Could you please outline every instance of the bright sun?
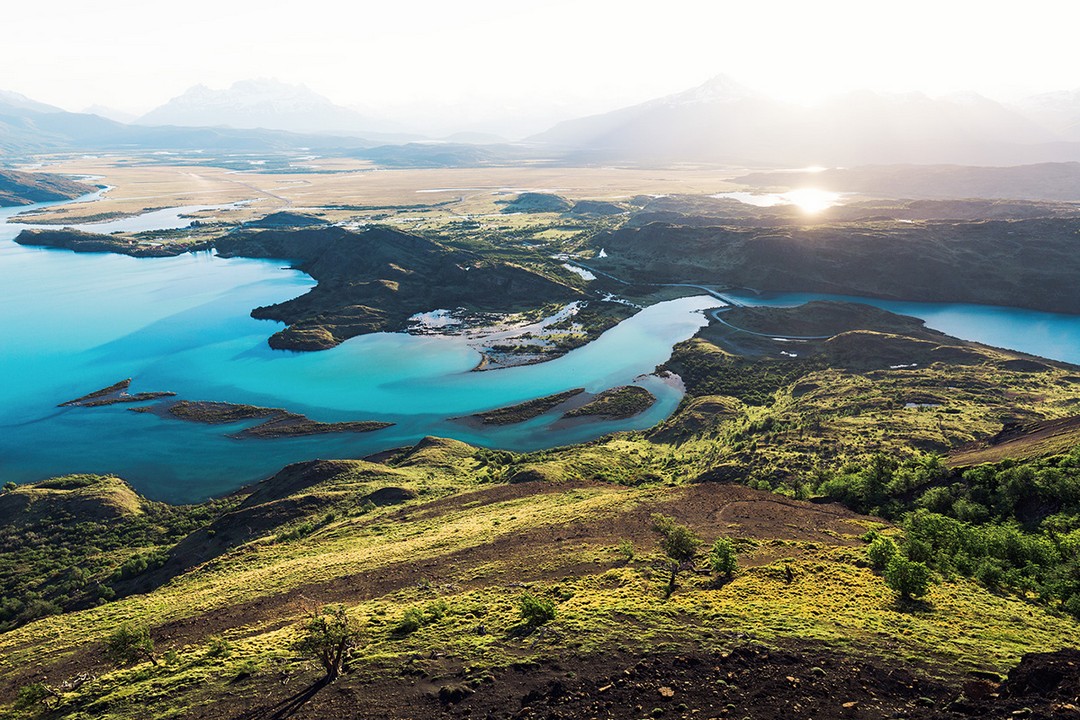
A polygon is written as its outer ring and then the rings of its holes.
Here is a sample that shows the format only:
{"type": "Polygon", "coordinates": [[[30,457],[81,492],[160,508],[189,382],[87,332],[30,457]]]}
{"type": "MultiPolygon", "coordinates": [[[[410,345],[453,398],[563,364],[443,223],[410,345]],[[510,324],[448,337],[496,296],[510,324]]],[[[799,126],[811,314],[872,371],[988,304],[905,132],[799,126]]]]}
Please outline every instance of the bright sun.
{"type": "Polygon", "coordinates": [[[804,188],[783,193],[784,198],[804,212],[810,214],[815,214],[835,205],[839,199],[839,193],[812,188],[804,188]]]}

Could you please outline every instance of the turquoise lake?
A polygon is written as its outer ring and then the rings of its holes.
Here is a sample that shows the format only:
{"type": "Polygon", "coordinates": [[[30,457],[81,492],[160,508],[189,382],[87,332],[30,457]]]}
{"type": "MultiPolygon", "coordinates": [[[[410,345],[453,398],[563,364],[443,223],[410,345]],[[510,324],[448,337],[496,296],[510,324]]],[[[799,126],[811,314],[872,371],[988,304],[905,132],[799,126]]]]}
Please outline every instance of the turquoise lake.
{"type": "MultiPolygon", "coordinates": [[[[480,356],[461,339],[382,333],[355,338],[327,352],[297,353],[271,350],[265,341],[281,325],[250,318],[250,309],[300,295],[314,284],[310,277],[284,267],[285,262],[218,258],[208,251],[157,260],[22,247],[12,242],[22,226],[0,224],[0,298],[5,329],[0,354],[0,481],[25,482],[73,472],[115,473],[151,498],[185,503],[229,491],[270,475],[288,463],[314,458],[354,458],[415,442],[426,435],[452,437],[483,446],[528,450],[586,441],[614,431],[649,428],[672,413],[682,392],[648,373],[669,357],[673,344],[690,337],[707,321],[702,311],[720,304],[709,296],[679,299],[649,307],[587,345],[545,364],[473,373],[480,356]],[[245,426],[205,426],[129,411],[127,404],[98,408],[57,408],[58,404],[131,376],[131,391],[174,391],[183,399],[224,401],[286,408],[320,421],[385,420],[396,426],[368,434],[337,434],[288,439],[230,439],[224,435],[245,426]],[[451,419],[580,386],[593,393],[631,382],[643,384],[659,398],[649,411],[629,420],[570,424],[545,416],[517,425],[476,430],[451,419]]],[[[925,318],[931,326],[957,336],[1080,363],[1080,318],[1004,308],[867,301],[884,308],[925,318]]],[[[84,229],[111,231],[183,227],[182,208],[84,229]]],[[[742,300],[788,305],[824,296],[788,295],[742,300]]],[[[28,209],[0,209],[0,222],[28,209]]]]}
{"type": "MultiPolygon", "coordinates": [[[[470,372],[481,357],[461,339],[382,333],[355,338],[328,352],[298,353],[270,350],[266,341],[281,325],[250,318],[250,309],[303,294],[314,282],[304,274],[283,268],[284,262],[218,258],[207,251],[158,260],[23,247],[11,242],[22,227],[0,224],[0,285],[5,331],[0,357],[0,481],[25,482],[73,472],[116,473],[149,497],[178,503],[226,492],[269,475],[288,463],[313,458],[352,458],[415,442],[426,435],[453,437],[485,446],[527,450],[589,440],[612,431],[650,427],[672,413],[681,398],[680,390],[648,374],[669,357],[672,345],[691,336],[707,321],[701,310],[719,305],[710,297],[687,298],[649,307],[588,345],[544,364],[484,372],[470,372]],[[186,399],[224,401],[287,408],[321,421],[374,419],[395,422],[396,426],[367,434],[334,434],[302,438],[233,440],[223,435],[240,427],[200,425],[131,412],[125,404],[98,408],[60,408],[56,405],[131,376],[131,392],[169,390],[186,399]],[[577,387],[595,392],[637,380],[659,398],[650,410],[631,420],[552,425],[556,419],[543,417],[513,426],[474,430],[450,419],[577,387]]],[[[175,212],[164,211],[108,229],[161,229],[186,224],[175,212]]],[[[1,221],[28,208],[0,210],[1,221]]]]}

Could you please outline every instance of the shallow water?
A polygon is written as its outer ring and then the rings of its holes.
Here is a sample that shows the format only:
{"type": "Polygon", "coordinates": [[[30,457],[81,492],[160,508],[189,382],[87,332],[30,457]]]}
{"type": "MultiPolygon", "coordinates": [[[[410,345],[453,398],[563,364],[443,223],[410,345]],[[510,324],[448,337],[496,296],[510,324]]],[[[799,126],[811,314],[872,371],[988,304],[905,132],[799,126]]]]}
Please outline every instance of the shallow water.
{"type": "MultiPolygon", "coordinates": [[[[287,463],[312,458],[360,457],[378,450],[408,444],[430,434],[453,437],[483,445],[524,450],[589,440],[611,431],[651,427],[672,412],[682,393],[654,378],[641,379],[659,398],[653,408],[634,419],[550,427],[556,418],[540,418],[514,426],[475,430],[449,419],[581,386],[595,392],[632,381],[668,358],[673,344],[691,336],[706,321],[700,310],[718,305],[711,297],[686,298],[650,307],[586,346],[545,364],[480,373],[469,372],[481,358],[463,339],[380,333],[356,338],[325,352],[297,353],[270,350],[265,341],[281,324],[251,319],[250,309],[299,295],[315,284],[307,275],[282,268],[283,262],[219,258],[208,252],[156,259],[22,247],[11,241],[22,227],[0,224],[0,298],[5,330],[0,362],[0,481],[27,481],[70,472],[109,472],[121,475],[149,497],[186,502],[227,491],[269,475],[287,463]],[[96,408],[56,408],[57,404],[129,377],[133,377],[132,392],[170,390],[185,398],[285,407],[323,421],[376,419],[397,423],[394,427],[368,434],[336,434],[292,439],[234,440],[223,436],[241,427],[199,425],[128,411],[128,404],[96,408]]],[[[126,229],[157,229],[159,222],[176,223],[176,211],[125,220],[126,229]]],[[[27,208],[0,210],[0,221],[27,208]]]]}

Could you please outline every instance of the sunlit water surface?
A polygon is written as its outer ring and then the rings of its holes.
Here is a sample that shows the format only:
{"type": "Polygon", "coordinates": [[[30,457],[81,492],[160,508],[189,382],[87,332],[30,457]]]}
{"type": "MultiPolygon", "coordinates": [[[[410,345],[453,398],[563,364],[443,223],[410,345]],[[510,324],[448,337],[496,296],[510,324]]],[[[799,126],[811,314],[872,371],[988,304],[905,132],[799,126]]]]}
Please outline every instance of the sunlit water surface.
{"type": "MultiPolygon", "coordinates": [[[[612,431],[650,427],[670,414],[682,397],[678,388],[646,375],[669,357],[672,345],[693,335],[706,321],[702,310],[719,304],[708,297],[687,298],[652,306],[587,345],[543,365],[470,373],[481,357],[460,339],[381,333],[355,338],[328,352],[296,353],[270,350],[265,340],[281,325],[250,318],[250,309],[300,295],[313,285],[312,279],[275,261],[218,258],[209,251],[156,260],[25,247],[12,242],[22,226],[0,224],[0,295],[4,332],[0,365],[0,481],[27,481],[74,472],[118,473],[149,497],[186,502],[227,491],[266,476],[288,463],[311,458],[351,458],[414,442],[426,435],[448,436],[487,446],[526,450],[584,441],[612,431]],[[95,408],[57,408],[57,404],[129,377],[134,379],[131,392],[169,390],[184,398],[284,407],[322,421],[375,419],[396,423],[392,428],[365,434],[330,434],[303,438],[233,440],[224,435],[243,426],[208,426],[130,412],[130,404],[95,408]],[[594,392],[635,381],[649,388],[659,399],[650,410],[630,420],[562,423],[548,416],[512,426],[470,429],[452,418],[578,387],[594,392]]],[[[134,230],[184,226],[188,222],[174,209],[85,229],[134,230]]],[[[1,221],[27,208],[0,210],[1,221]]]]}
{"type": "MultiPolygon", "coordinates": [[[[275,261],[218,258],[208,251],[158,260],[23,247],[11,242],[23,226],[0,223],[0,307],[4,329],[0,355],[0,481],[29,481],[72,472],[116,473],[152,498],[187,502],[228,491],[271,474],[287,463],[313,458],[353,458],[414,442],[426,435],[452,437],[485,446],[529,450],[589,440],[612,431],[648,428],[671,414],[681,398],[680,390],[649,374],[670,356],[672,345],[693,335],[706,322],[702,310],[719,305],[710,297],[683,298],[647,308],[588,345],[544,364],[486,372],[470,372],[481,358],[462,339],[385,333],[362,336],[324,352],[298,353],[271,350],[265,341],[281,325],[250,318],[250,309],[300,295],[314,284],[312,279],[275,261]],[[205,426],[130,412],[128,404],[97,408],[57,408],[57,404],[131,376],[133,392],[171,390],[183,398],[284,407],[322,421],[383,419],[396,426],[368,434],[334,434],[288,439],[229,439],[226,434],[245,426],[205,426]],[[644,385],[659,398],[650,410],[630,420],[565,423],[546,416],[511,426],[472,429],[452,418],[578,387],[596,392],[632,381],[644,385]]],[[[751,304],[791,305],[814,299],[854,299],[925,319],[930,326],[959,337],[1080,363],[1080,317],[983,306],[895,302],[810,294],[740,297],[751,304]]],[[[190,222],[181,216],[194,207],[160,211],[82,229],[102,231],[176,228],[190,222]]],[[[0,222],[25,209],[0,209],[0,222]]]]}

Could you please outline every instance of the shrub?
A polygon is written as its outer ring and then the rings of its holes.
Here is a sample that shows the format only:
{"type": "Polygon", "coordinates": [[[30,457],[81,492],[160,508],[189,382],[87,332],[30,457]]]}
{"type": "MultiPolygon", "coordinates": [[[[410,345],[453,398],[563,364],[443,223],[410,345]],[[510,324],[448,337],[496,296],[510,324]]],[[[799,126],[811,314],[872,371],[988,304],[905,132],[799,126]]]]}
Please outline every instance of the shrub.
{"type": "Polygon", "coordinates": [[[40,682],[37,682],[21,687],[18,691],[15,703],[15,708],[24,709],[42,703],[47,704],[50,699],[57,696],[57,692],[45,684],[40,682]]]}
{"type": "Polygon", "coordinates": [[[910,560],[897,553],[889,562],[885,569],[884,578],[886,585],[900,595],[902,600],[909,600],[923,596],[928,592],[930,581],[930,572],[925,564],[910,560]]]}
{"type": "Polygon", "coordinates": [[[133,664],[141,660],[149,660],[152,664],[157,665],[157,660],[154,654],[154,646],[147,627],[143,625],[134,625],[130,623],[124,623],[119,627],[106,639],[105,646],[106,657],[116,664],[121,665],[133,664]]]}
{"type": "Polygon", "coordinates": [[[358,622],[349,616],[344,606],[336,605],[316,608],[305,625],[303,634],[297,647],[300,652],[313,657],[319,661],[325,671],[326,682],[333,682],[339,675],[347,655],[356,645],[361,633],[358,622]]]}
{"type": "Polygon", "coordinates": [[[556,613],[554,603],[550,600],[537,597],[526,591],[519,600],[519,608],[522,621],[527,628],[534,629],[555,619],[556,613]]]}
{"type": "Polygon", "coordinates": [[[885,569],[889,563],[898,553],[898,549],[894,541],[888,537],[878,536],[871,543],[867,551],[870,562],[875,569],[881,571],[885,569]]]}
{"type": "Polygon", "coordinates": [[[424,609],[414,606],[407,609],[403,615],[402,619],[391,628],[391,636],[402,637],[408,635],[427,625],[434,623],[443,618],[450,609],[445,600],[438,600],[427,605],[424,609]]]}
{"type": "Polygon", "coordinates": [[[738,563],[734,545],[729,538],[717,538],[710,549],[709,558],[710,567],[716,574],[722,574],[729,578],[738,570],[738,563]]]}
{"type": "Polygon", "coordinates": [[[405,612],[400,620],[390,630],[392,636],[401,637],[414,633],[423,626],[423,613],[421,609],[417,607],[410,607],[405,612]]]}
{"type": "Polygon", "coordinates": [[[211,657],[226,657],[231,654],[232,650],[231,643],[223,637],[216,635],[209,637],[207,655],[211,657]]]}

